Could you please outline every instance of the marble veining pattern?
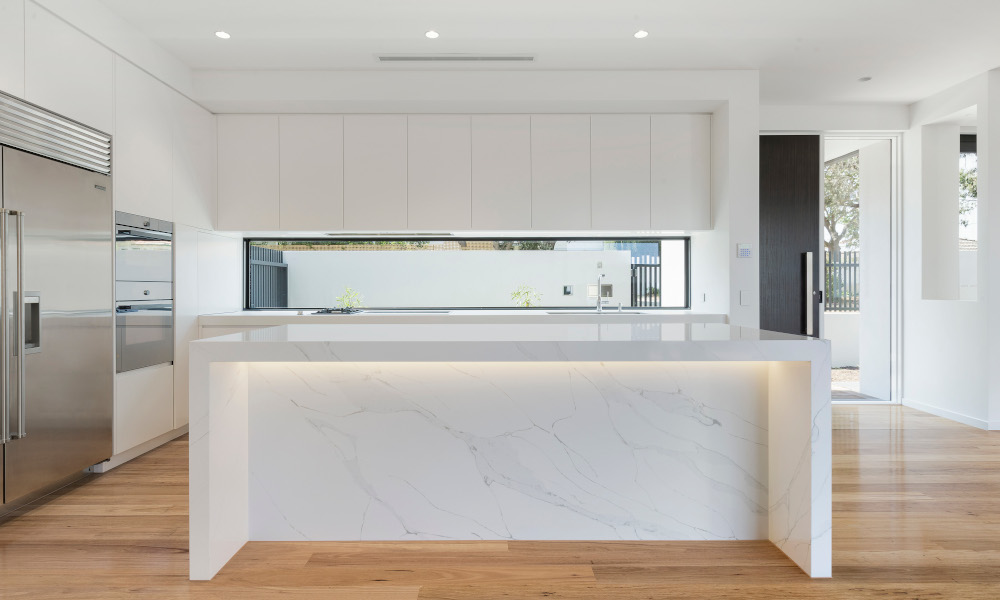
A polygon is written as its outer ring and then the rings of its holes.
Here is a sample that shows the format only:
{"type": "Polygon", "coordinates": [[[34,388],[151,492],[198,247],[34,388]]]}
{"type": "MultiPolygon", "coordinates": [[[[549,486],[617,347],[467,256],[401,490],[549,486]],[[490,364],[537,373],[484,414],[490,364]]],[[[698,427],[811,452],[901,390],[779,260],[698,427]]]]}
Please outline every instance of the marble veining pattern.
{"type": "Polygon", "coordinates": [[[425,537],[499,538],[562,537],[563,530],[606,539],[670,536],[704,539],[769,538],[812,577],[832,576],[830,342],[716,323],[626,323],[622,324],[408,325],[288,325],[192,342],[190,356],[191,472],[190,577],[209,580],[249,539],[405,539],[425,537]],[[356,522],[329,516],[332,511],[350,511],[356,522]],[[711,369],[713,377],[693,376],[689,369],[711,369]]]}
{"type": "Polygon", "coordinates": [[[651,539],[674,540],[762,539],[767,537],[767,365],[758,363],[725,364],[573,363],[559,364],[423,363],[353,364],[252,364],[250,373],[251,481],[251,538],[262,540],[509,539],[651,539]]]}

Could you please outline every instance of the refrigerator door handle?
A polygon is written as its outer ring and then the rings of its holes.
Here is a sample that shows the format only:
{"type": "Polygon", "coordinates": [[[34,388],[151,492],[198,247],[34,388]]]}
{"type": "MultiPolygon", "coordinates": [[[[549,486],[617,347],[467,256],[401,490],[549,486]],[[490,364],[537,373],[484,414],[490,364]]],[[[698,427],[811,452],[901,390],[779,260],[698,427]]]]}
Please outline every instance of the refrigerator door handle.
{"type": "Polygon", "coordinates": [[[8,292],[7,267],[8,209],[0,209],[0,315],[3,315],[0,319],[0,405],[2,405],[2,422],[0,422],[0,442],[5,443],[10,441],[10,405],[9,400],[10,346],[8,320],[8,292]]]}
{"type": "Polygon", "coordinates": [[[16,286],[17,284],[15,307],[16,346],[18,405],[18,417],[17,438],[23,438],[27,436],[26,425],[25,360],[25,312],[26,308],[25,299],[23,259],[24,223],[24,211],[17,211],[16,238],[17,255],[16,260],[16,286]]]}

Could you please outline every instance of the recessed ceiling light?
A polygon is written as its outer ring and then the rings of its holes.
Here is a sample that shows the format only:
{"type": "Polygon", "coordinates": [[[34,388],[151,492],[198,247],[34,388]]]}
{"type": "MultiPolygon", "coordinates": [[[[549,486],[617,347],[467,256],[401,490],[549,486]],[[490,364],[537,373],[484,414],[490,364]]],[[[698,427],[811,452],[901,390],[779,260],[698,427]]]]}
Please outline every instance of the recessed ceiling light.
{"type": "Polygon", "coordinates": [[[870,76],[864,76],[860,78],[859,77],[858,81],[864,83],[871,81],[873,78],[870,76]]]}
{"type": "Polygon", "coordinates": [[[641,39],[645,38],[649,35],[647,31],[643,30],[639,30],[634,33],[634,37],[638,39],[641,39]]]}
{"type": "Polygon", "coordinates": [[[439,37],[439,33],[433,30],[430,30],[425,33],[426,37],[430,39],[435,39],[439,37]]]}
{"type": "Polygon", "coordinates": [[[215,34],[218,38],[223,39],[230,39],[231,35],[229,33],[219,30],[221,31],[216,31],[215,34]]]}

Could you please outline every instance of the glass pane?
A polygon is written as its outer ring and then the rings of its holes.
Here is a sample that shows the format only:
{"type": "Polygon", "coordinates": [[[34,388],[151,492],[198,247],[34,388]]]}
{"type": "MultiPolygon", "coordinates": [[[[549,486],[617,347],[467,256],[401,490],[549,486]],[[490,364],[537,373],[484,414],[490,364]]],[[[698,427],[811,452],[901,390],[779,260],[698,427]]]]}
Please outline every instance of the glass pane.
{"type": "Polygon", "coordinates": [[[353,240],[250,240],[249,253],[250,308],[341,308],[345,307],[384,308],[595,308],[599,298],[605,310],[621,307],[657,307],[684,308],[687,304],[687,238],[673,239],[609,240],[595,239],[495,240],[473,239],[353,240]]]}
{"type": "Polygon", "coordinates": [[[959,160],[959,283],[960,287],[959,300],[977,301],[978,293],[977,287],[978,251],[978,165],[976,152],[961,152],[959,160]]]}

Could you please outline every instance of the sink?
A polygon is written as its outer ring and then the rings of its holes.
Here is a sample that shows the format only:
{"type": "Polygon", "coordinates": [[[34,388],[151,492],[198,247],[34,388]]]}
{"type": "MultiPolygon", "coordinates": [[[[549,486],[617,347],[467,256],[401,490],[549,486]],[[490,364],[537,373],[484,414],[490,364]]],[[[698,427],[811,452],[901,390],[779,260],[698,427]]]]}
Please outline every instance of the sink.
{"type": "Polygon", "coordinates": [[[420,309],[388,310],[379,310],[369,310],[363,311],[373,315],[385,315],[390,314],[394,315],[399,314],[450,314],[451,310],[427,309],[420,309]]]}

